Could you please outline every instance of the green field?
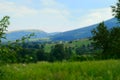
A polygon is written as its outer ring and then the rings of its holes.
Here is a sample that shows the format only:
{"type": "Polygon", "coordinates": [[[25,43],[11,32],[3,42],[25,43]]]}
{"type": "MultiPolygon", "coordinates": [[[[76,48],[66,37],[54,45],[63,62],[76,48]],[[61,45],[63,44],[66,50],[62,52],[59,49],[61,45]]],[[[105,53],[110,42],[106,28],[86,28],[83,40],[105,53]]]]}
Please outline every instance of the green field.
{"type": "MultiPolygon", "coordinates": [[[[73,47],[73,48],[77,47],[81,47],[82,45],[86,45],[91,43],[92,42],[88,39],[83,39],[79,40],[74,40],[70,42],[61,42],[66,46],[73,47]]],[[[52,46],[53,46],[57,43],[52,43],[48,44],[46,43],[45,47],[45,51],[48,52],[50,52],[52,46]]],[[[62,43],[60,42],[62,41],[58,42],[58,43],[62,43]]]]}
{"type": "Polygon", "coordinates": [[[0,67],[0,80],[120,80],[120,60],[107,60],[103,61],[93,61],[77,62],[56,62],[52,63],[46,62],[42,62],[26,64],[17,64],[5,65],[0,67]]]}

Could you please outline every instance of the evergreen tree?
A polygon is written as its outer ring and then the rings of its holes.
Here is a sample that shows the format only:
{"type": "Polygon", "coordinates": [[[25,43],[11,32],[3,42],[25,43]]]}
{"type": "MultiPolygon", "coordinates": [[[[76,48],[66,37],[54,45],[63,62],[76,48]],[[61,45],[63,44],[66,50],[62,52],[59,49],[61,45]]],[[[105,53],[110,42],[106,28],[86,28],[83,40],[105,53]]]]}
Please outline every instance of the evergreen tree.
{"type": "Polygon", "coordinates": [[[65,54],[65,49],[63,44],[56,44],[52,49],[50,54],[51,58],[50,60],[53,61],[63,61],[61,60],[65,59],[66,53],[65,54]]]}
{"type": "Polygon", "coordinates": [[[110,44],[111,44],[109,54],[110,52],[110,55],[116,58],[120,58],[120,27],[115,27],[111,29],[110,34],[110,41],[111,39],[110,44]]]}
{"type": "Polygon", "coordinates": [[[95,48],[98,48],[103,50],[103,53],[106,53],[109,48],[109,30],[107,30],[107,28],[104,23],[105,22],[103,22],[99,24],[96,29],[92,30],[92,35],[93,35],[91,39],[93,40],[93,44],[95,48]]]}
{"type": "Polygon", "coordinates": [[[113,27],[112,29],[108,30],[107,31],[107,27],[103,24],[105,23],[100,23],[98,27],[92,31],[92,33],[93,35],[91,39],[93,40],[93,44],[95,48],[102,49],[103,50],[102,54],[103,52],[103,57],[108,58],[120,58],[119,55],[120,57],[120,27],[113,27]]]}
{"type": "Polygon", "coordinates": [[[46,52],[45,54],[44,45],[41,45],[39,49],[38,49],[36,53],[37,57],[37,60],[40,61],[44,61],[48,60],[48,58],[47,60],[48,56],[46,52]]]}
{"type": "Polygon", "coordinates": [[[9,16],[7,16],[3,17],[3,18],[0,22],[0,44],[2,39],[6,39],[5,34],[5,33],[7,30],[8,25],[10,24],[9,21],[9,16]]]}
{"type": "Polygon", "coordinates": [[[111,6],[112,8],[113,16],[115,16],[118,20],[119,24],[120,22],[120,0],[118,0],[118,1],[115,6],[111,6]]]}

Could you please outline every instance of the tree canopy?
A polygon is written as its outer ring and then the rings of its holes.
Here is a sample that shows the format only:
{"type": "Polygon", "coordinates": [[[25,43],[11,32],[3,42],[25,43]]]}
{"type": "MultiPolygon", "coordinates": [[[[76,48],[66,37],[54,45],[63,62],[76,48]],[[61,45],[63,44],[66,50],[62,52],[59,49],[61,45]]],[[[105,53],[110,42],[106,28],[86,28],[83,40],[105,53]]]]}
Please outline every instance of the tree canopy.
{"type": "Polygon", "coordinates": [[[119,23],[120,23],[120,0],[117,0],[119,1],[115,4],[117,5],[111,6],[112,8],[113,16],[115,16],[117,18],[119,23]]]}

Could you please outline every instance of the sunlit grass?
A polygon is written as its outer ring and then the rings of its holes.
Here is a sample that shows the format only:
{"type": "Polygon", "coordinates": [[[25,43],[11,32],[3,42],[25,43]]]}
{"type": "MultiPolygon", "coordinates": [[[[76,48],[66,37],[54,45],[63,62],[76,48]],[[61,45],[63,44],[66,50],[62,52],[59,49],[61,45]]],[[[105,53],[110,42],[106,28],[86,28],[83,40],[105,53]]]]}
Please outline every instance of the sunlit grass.
{"type": "MultiPolygon", "coordinates": [[[[70,42],[72,43],[68,42],[63,42],[64,45],[67,46],[75,48],[77,47],[81,47],[81,46],[90,44],[92,42],[88,39],[80,39],[82,40],[77,40],[70,42]]],[[[45,52],[50,52],[51,51],[51,47],[55,45],[57,43],[49,43],[51,44],[46,44],[45,47],[45,52]]],[[[59,43],[59,42],[58,41],[58,43],[59,43]]]]}
{"type": "Polygon", "coordinates": [[[19,64],[5,65],[1,67],[0,74],[1,77],[0,80],[120,80],[120,60],[108,60],[104,61],[93,61],[77,62],[56,62],[52,63],[46,62],[42,62],[26,64],[19,64]]]}

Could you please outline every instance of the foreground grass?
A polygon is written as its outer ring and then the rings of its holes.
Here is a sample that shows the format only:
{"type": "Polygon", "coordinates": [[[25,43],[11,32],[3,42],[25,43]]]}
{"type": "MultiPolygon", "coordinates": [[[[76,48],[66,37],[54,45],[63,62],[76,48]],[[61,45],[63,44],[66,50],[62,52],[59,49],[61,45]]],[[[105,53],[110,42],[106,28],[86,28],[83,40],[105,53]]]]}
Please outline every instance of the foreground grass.
{"type": "Polygon", "coordinates": [[[19,64],[5,65],[1,67],[0,72],[0,80],[120,80],[120,60],[108,60],[104,61],[93,61],[77,62],[54,62],[56,63],[41,62],[34,64],[19,64]]]}

